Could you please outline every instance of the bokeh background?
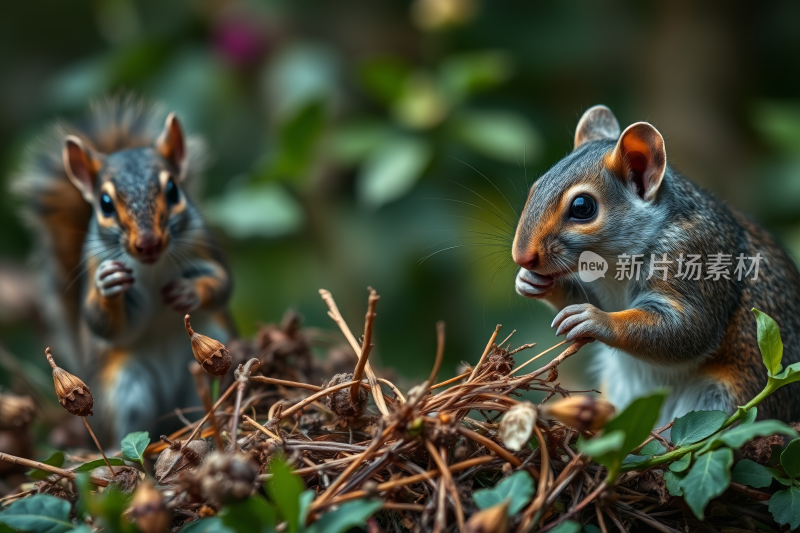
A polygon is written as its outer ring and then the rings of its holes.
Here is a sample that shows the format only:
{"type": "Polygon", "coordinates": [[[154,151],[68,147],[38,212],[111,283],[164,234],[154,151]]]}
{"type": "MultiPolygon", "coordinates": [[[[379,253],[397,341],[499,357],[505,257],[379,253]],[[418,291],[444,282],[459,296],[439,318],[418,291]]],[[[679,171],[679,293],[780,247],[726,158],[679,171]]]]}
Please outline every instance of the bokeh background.
{"type": "MultiPolygon", "coordinates": [[[[788,1],[750,3],[671,1],[647,2],[539,2],[471,0],[283,0],[95,0],[91,1],[29,0],[0,6],[0,191],[19,163],[25,147],[52,118],[80,116],[90,99],[131,89],[176,111],[188,131],[207,138],[213,158],[197,199],[232,263],[236,287],[231,306],[242,335],[252,335],[259,322],[276,322],[289,306],[304,314],[308,325],[333,329],[317,289],[331,289],[350,324],[363,324],[368,284],[380,292],[374,358],[405,376],[420,377],[428,374],[435,348],[435,321],[445,320],[449,331],[444,375],[452,375],[460,359],[475,362],[497,322],[520,343],[555,344],[548,310],[515,294],[509,242],[530,183],[571,149],[573,130],[582,111],[599,102],[612,107],[623,126],[644,119],[656,125],[664,135],[670,163],[723,198],[755,215],[800,255],[800,41],[800,3],[788,1]]],[[[0,193],[0,367],[0,386],[16,388],[20,368],[28,381],[50,381],[42,352],[44,336],[30,297],[36,288],[30,278],[31,239],[18,220],[15,198],[0,193]]],[[[564,384],[591,383],[587,357],[576,358],[561,377],[564,384]]]]}

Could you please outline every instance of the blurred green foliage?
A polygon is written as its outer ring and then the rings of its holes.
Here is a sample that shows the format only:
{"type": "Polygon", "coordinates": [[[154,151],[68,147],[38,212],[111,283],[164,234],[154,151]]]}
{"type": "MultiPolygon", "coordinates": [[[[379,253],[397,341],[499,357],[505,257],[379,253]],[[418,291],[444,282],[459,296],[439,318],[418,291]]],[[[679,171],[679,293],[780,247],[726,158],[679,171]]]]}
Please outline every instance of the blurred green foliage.
{"type": "MultiPolygon", "coordinates": [[[[363,320],[368,284],[380,291],[375,354],[380,363],[416,377],[427,375],[434,355],[436,320],[446,320],[448,332],[444,375],[451,375],[460,359],[474,362],[496,323],[518,330],[514,342],[555,343],[546,308],[514,294],[510,240],[530,183],[571,148],[573,127],[584,108],[602,102],[613,108],[623,124],[648,119],[664,131],[671,161],[697,181],[761,217],[796,250],[800,250],[800,120],[797,73],[785,67],[798,55],[798,36],[792,25],[800,10],[794,2],[765,2],[755,10],[686,3],[562,2],[548,4],[454,0],[436,1],[184,0],[173,2],[110,0],[70,1],[4,2],[0,19],[0,147],[3,181],[18,165],[25,145],[55,116],[78,117],[91,99],[126,88],[163,102],[176,111],[188,130],[207,138],[213,161],[197,199],[230,259],[236,285],[231,307],[243,335],[252,334],[259,322],[277,321],[289,305],[304,313],[310,326],[333,328],[317,290],[331,289],[346,319],[356,328],[363,320]]],[[[0,267],[27,265],[32,245],[17,219],[14,198],[1,196],[0,267]]],[[[44,368],[36,320],[17,316],[0,321],[1,345],[44,368]]],[[[585,357],[562,368],[562,384],[573,385],[584,379],[585,357]]]]}

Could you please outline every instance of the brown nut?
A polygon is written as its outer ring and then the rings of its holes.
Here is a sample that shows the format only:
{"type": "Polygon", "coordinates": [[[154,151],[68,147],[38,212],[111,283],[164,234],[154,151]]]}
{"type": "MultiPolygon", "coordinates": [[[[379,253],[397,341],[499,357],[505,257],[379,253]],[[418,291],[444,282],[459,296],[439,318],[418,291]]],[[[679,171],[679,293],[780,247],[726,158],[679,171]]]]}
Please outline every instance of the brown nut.
{"type": "Polygon", "coordinates": [[[209,443],[202,439],[196,439],[191,441],[184,446],[182,441],[171,441],[162,435],[162,439],[170,445],[161,452],[155,464],[154,469],[156,481],[161,484],[175,484],[178,480],[178,475],[181,471],[188,470],[192,470],[200,466],[205,458],[211,451],[209,443]]]}
{"type": "Polygon", "coordinates": [[[35,406],[33,400],[28,396],[19,396],[12,394],[0,394],[0,429],[13,429],[26,425],[31,422],[35,411],[35,406]]]}
{"type": "Polygon", "coordinates": [[[109,487],[114,487],[124,494],[130,494],[137,488],[142,480],[144,474],[135,468],[127,466],[114,466],[114,475],[107,466],[101,466],[91,471],[91,475],[96,478],[105,480],[109,482],[109,487]]]}
{"type": "Polygon", "coordinates": [[[136,491],[131,502],[131,513],[137,526],[142,533],[163,533],[167,531],[171,523],[171,516],[163,501],[161,494],[156,490],[151,482],[144,482],[136,491]]]}
{"type": "Polygon", "coordinates": [[[544,409],[545,416],[557,419],[565,425],[581,431],[596,431],[602,428],[613,416],[615,412],[615,408],[610,402],[590,396],[573,396],[554,402],[545,404],[544,409]]]}
{"type": "Polygon", "coordinates": [[[221,342],[206,336],[194,332],[190,324],[190,315],[185,315],[185,327],[188,334],[190,336],[193,353],[196,360],[207,373],[216,376],[222,376],[226,374],[231,366],[232,358],[228,350],[221,342]]]}
{"type": "Polygon", "coordinates": [[[89,387],[81,380],[77,377],[56,366],[49,347],[45,351],[48,360],[53,370],[53,375],[55,390],[59,401],[64,408],[73,415],[84,417],[92,415],[93,399],[89,387]]]}
{"type": "Polygon", "coordinates": [[[249,455],[241,453],[227,453],[216,451],[209,455],[201,468],[197,470],[196,477],[199,481],[201,493],[209,504],[218,505],[231,501],[246,499],[253,492],[258,470],[258,466],[249,455]]]}
{"type": "MultiPolygon", "coordinates": [[[[350,400],[350,388],[346,387],[335,391],[326,397],[326,403],[329,409],[339,417],[348,419],[362,416],[366,408],[368,397],[367,393],[361,386],[355,404],[350,400]]],[[[327,383],[326,388],[351,381],[353,378],[353,373],[342,373],[334,376],[329,383],[327,383]]]]}

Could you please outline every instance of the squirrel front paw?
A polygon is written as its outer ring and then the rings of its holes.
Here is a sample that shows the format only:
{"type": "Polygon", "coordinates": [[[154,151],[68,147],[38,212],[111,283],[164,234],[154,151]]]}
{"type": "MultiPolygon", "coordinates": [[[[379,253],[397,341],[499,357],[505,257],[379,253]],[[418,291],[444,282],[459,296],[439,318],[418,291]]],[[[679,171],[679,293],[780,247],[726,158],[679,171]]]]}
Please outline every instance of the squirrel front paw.
{"type": "Polygon", "coordinates": [[[590,304],[578,304],[568,306],[558,313],[550,327],[557,327],[556,336],[567,334],[565,340],[570,341],[584,337],[596,339],[602,342],[609,342],[611,334],[609,313],[603,311],[590,304]]]}
{"type": "Polygon", "coordinates": [[[550,276],[541,275],[521,268],[515,280],[515,289],[520,295],[531,298],[544,298],[552,291],[555,285],[555,279],[550,276]]]}
{"type": "Polygon", "coordinates": [[[193,283],[189,280],[185,279],[178,279],[170,282],[162,288],[161,292],[164,304],[181,314],[190,313],[199,307],[200,303],[200,298],[193,283]]]}
{"type": "Polygon", "coordinates": [[[132,275],[133,270],[120,261],[110,260],[106,260],[101,263],[96,270],[94,279],[96,287],[104,298],[109,298],[122,293],[131,288],[135,280],[132,275]]]}

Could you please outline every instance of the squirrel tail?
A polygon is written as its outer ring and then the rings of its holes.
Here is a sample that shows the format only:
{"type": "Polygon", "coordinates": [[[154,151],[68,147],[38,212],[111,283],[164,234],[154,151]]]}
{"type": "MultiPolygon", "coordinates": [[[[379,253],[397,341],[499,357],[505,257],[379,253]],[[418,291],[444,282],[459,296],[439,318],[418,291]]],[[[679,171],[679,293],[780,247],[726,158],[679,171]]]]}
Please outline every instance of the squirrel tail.
{"type": "MultiPolygon", "coordinates": [[[[84,268],[83,247],[93,210],[69,179],[64,168],[62,150],[65,138],[69,135],[76,135],[88,146],[98,152],[106,154],[122,150],[153,145],[163,127],[166,114],[161,106],[148,103],[130,93],[93,101],[86,116],[75,122],[59,120],[50,125],[28,148],[21,167],[11,181],[11,192],[20,199],[23,220],[33,229],[36,237],[35,263],[39,271],[41,289],[38,303],[47,327],[53,336],[52,342],[60,345],[63,353],[74,365],[81,361],[80,353],[86,353],[79,347],[80,281],[84,268]]],[[[202,141],[190,137],[187,143],[190,174],[201,173],[204,161],[202,141]]],[[[187,176],[193,188],[198,186],[196,176],[187,176]]]]}

